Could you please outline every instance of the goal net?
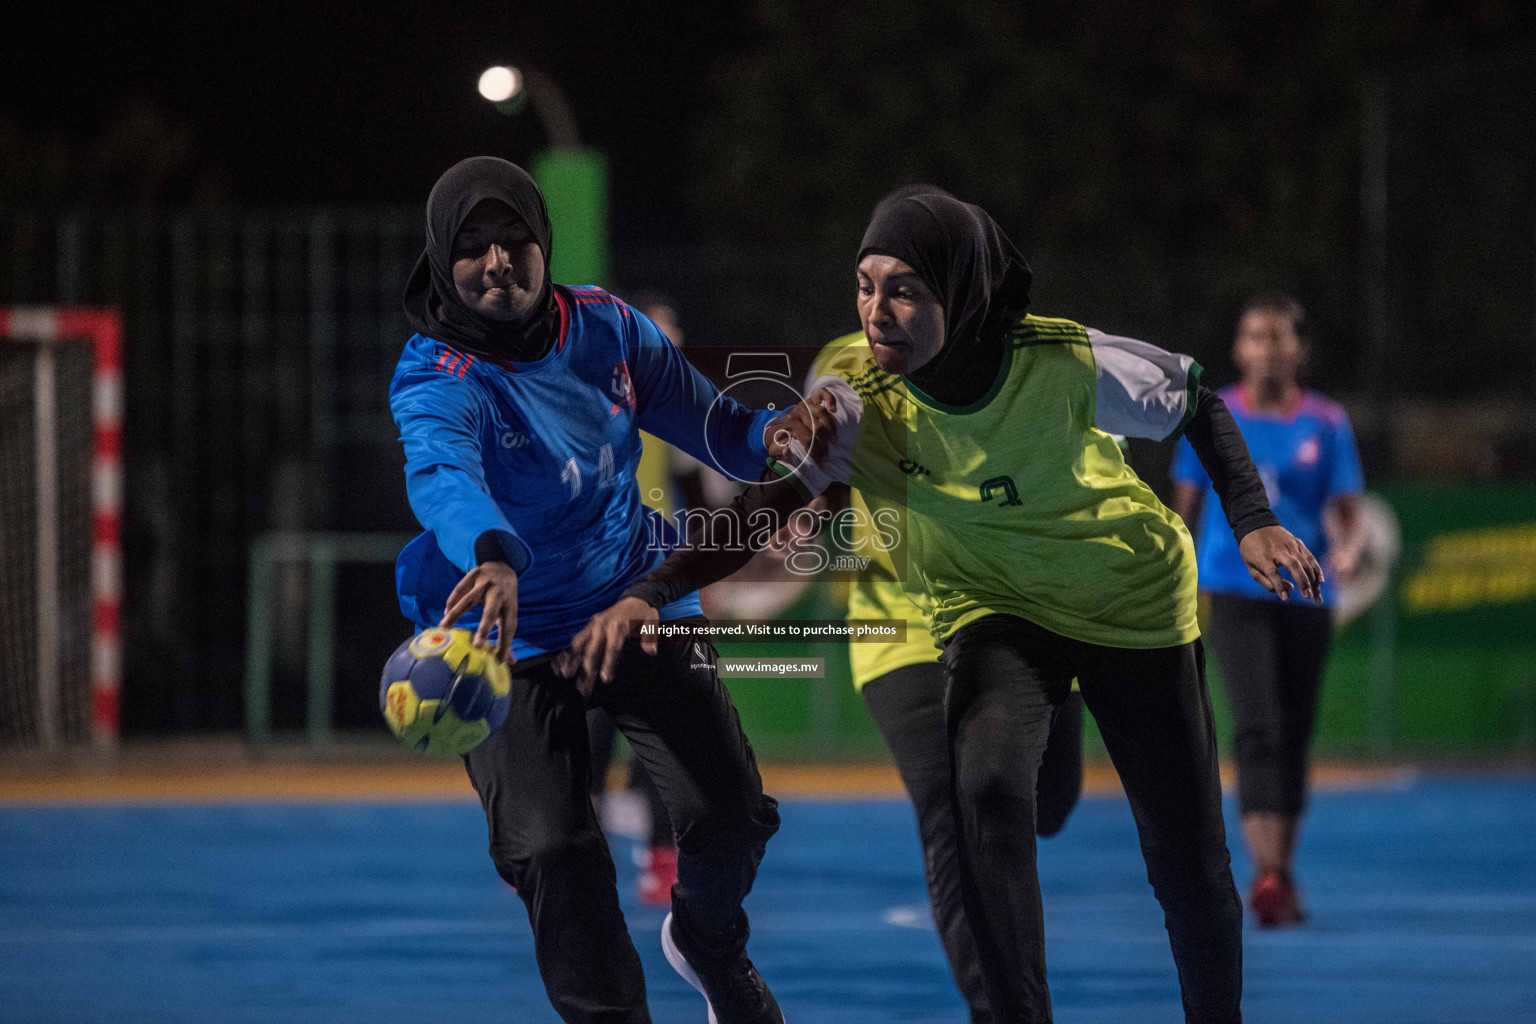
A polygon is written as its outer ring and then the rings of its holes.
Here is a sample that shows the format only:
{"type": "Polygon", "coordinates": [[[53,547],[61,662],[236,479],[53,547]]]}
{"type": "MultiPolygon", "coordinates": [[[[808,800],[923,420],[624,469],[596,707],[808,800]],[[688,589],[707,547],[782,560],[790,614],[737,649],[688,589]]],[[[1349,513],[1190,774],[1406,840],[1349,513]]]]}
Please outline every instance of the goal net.
{"type": "Polygon", "coordinates": [[[117,382],[115,365],[103,372],[104,355],[115,364],[116,322],[109,314],[91,313],[84,321],[54,310],[0,310],[0,746],[53,748],[90,739],[109,744],[116,735],[117,655],[117,411],[110,399],[117,382]]]}

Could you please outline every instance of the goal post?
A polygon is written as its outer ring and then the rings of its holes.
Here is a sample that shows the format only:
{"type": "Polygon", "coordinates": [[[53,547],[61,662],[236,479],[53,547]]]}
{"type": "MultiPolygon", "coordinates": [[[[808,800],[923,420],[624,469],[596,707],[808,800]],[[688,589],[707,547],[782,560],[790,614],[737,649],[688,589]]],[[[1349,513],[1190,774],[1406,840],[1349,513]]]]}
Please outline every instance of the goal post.
{"type": "Polygon", "coordinates": [[[87,738],[100,750],[112,752],[119,737],[122,480],[122,320],[115,310],[71,307],[0,307],[0,398],[4,405],[0,442],[4,536],[0,553],[0,646],[7,650],[0,672],[0,696],[5,700],[0,740],[51,749],[87,738]],[[78,391],[73,389],[73,347],[83,345],[88,353],[78,391]]]}

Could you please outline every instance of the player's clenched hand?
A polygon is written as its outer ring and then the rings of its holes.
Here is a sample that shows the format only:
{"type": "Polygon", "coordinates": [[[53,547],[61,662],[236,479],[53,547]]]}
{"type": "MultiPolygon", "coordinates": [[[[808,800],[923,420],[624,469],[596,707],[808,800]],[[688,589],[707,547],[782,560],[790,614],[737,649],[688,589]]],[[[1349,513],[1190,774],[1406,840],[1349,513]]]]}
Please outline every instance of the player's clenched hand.
{"type": "Polygon", "coordinates": [[[1305,597],[1320,605],[1322,599],[1320,588],[1325,579],[1316,559],[1306,546],[1282,526],[1268,526],[1251,531],[1239,541],[1240,553],[1253,579],[1286,601],[1293,584],[1280,575],[1280,567],[1288,569],[1305,597]]]}
{"type": "MultiPolygon", "coordinates": [[[[659,621],[658,610],[639,598],[630,597],[595,615],[573,639],[568,649],[557,654],[553,662],[555,672],[565,678],[577,677],[577,687],[584,696],[590,696],[596,681],[611,682],[622,649],[632,630],[640,624],[659,621]]],[[[642,648],[647,654],[656,654],[658,649],[656,636],[652,635],[640,640],[642,648]]]]}
{"type": "Polygon", "coordinates": [[[440,628],[449,628],[468,611],[479,604],[484,608],[482,618],[473,639],[475,646],[483,647],[487,645],[493,626],[497,632],[494,654],[504,662],[511,664],[510,641],[516,630],[517,612],[517,574],[506,562],[488,561],[468,572],[450,594],[440,628]]]}
{"type": "Polygon", "coordinates": [[[769,422],[765,433],[770,455],[780,461],[795,461],[789,445],[791,438],[799,440],[806,448],[812,461],[818,463],[824,460],[830,445],[836,435],[837,425],[833,415],[837,410],[836,397],[832,391],[824,387],[818,389],[783,415],[769,422]]]}

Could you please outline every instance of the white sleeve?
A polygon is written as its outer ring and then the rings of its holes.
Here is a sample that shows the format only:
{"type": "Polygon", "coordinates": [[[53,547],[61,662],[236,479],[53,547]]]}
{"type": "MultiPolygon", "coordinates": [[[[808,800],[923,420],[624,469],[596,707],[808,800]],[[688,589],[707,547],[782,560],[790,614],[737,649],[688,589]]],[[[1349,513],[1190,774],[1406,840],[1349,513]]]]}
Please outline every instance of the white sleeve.
{"type": "Polygon", "coordinates": [[[1107,433],[1162,440],[1178,434],[1194,411],[1196,390],[1202,368],[1192,357],[1167,351],[1145,342],[1106,334],[1090,328],[1088,334],[1097,367],[1096,426],[1107,433]]]}
{"type": "Polygon", "coordinates": [[[791,459],[775,463],[773,469],[784,476],[794,476],[810,498],[818,495],[834,482],[848,482],[852,460],[862,416],[862,400],[844,379],[832,375],[823,375],[814,381],[807,391],[807,397],[824,387],[836,398],[833,416],[836,423],[836,433],[822,462],[818,463],[810,459],[807,449],[796,439],[789,439],[791,459]]]}

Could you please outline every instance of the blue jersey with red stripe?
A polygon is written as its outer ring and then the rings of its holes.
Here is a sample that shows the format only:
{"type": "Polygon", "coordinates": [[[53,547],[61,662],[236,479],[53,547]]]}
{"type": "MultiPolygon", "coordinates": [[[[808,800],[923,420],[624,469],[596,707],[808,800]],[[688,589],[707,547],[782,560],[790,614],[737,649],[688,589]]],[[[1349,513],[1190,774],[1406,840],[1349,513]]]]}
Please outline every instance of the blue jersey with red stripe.
{"type": "MultiPolygon", "coordinates": [[[[1344,408],[1318,392],[1303,391],[1291,409],[1278,413],[1253,411],[1241,387],[1234,385],[1219,392],[1238,424],[1263,481],[1272,510],[1286,528],[1306,545],[1326,568],[1327,538],[1323,525],[1324,510],[1331,499],[1361,492],[1364,480],[1353,434],[1344,408]]],[[[1171,471],[1173,481],[1205,488],[1197,539],[1199,586],[1204,591],[1280,600],[1252,579],[1240,556],[1237,542],[1223,519],[1218,499],[1188,440],[1180,441],[1171,471]]],[[[1326,582],[1322,590],[1325,605],[1333,602],[1333,585],[1326,582]]]]}
{"type": "MultiPolygon", "coordinates": [[[[560,318],[556,345],[538,362],[493,364],[418,333],[405,346],[390,387],[390,406],[405,449],[407,489],[413,511],[426,530],[400,554],[395,571],[401,611],[421,629],[438,624],[454,585],[476,564],[476,539],[490,532],[519,576],[516,656],[563,648],[593,614],[611,605],[631,583],[659,564],[676,538],[671,525],[643,506],[635,476],[643,429],[736,478],[756,481],[767,462],[764,428],[776,412],[750,410],[718,392],[648,318],[599,288],[554,285],[560,318]]],[[[696,594],[662,610],[663,619],[700,613],[696,594]]],[[[478,622],[478,608],[459,622],[467,627],[478,622]]]]}

